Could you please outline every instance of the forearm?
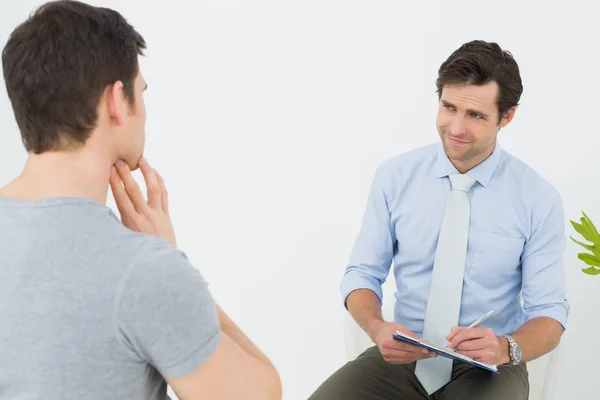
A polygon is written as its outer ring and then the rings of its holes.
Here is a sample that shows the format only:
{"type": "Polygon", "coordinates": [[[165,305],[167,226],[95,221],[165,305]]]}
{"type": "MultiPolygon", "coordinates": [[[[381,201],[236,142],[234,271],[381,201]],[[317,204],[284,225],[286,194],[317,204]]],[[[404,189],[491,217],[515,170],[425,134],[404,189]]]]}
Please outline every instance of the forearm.
{"type": "MultiPolygon", "coordinates": [[[[511,335],[518,344],[522,352],[522,362],[526,362],[534,360],[553,350],[558,346],[563,330],[562,325],[552,318],[546,317],[539,317],[531,320],[522,325],[515,333],[511,335]]],[[[510,362],[508,341],[503,337],[500,338],[503,351],[502,362],[506,363],[510,362]]]]}
{"type": "MultiPolygon", "coordinates": [[[[282,395],[282,389],[280,377],[275,367],[265,354],[261,352],[258,348],[241,330],[227,314],[217,304],[217,312],[221,327],[222,333],[228,337],[250,356],[263,364],[265,369],[263,374],[264,378],[264,382],[268,383],[269,388],[269,399],[281,399],[282,395]]],[[[259,373],[258,368],[255,372],[259,373]]],[[[263,369],[262,365],[259,369],[263,369]]]]}
{"type": "Polygon", "coordinates": [[[375,343],[374,335],[379,325],[384,322],[381,309],[381,303],[377,295],[369,289],[359,289],[351,292],[347,298],[346,302],[349,312],[357,323],[369,336],[375,343]]]}
{"type": "Polygon", "coordinates": [[[251,356],[271,366],[273,365],[271,361],[258,348],[241,330],[225,312],[217,304],[217,312],[221,327],[221,331],[242,348],[247,353],[251,356]]]}

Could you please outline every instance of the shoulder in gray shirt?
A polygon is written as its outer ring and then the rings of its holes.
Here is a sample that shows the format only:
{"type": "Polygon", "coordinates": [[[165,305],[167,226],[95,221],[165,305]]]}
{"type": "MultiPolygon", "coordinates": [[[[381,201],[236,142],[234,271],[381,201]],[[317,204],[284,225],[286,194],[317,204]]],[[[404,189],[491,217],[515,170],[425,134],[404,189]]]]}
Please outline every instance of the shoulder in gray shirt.
{"type": "Polygon", "coordinates": [[[110,209],[91,200],[59,197],[29,203],[0,197],[0,400],[109,399],[148,400],[167,399],[165,378],[177,378],[191,373],[209,358],[220,340],[220,329],[215,304],[199,271],[190,265],[185,255],[160,238],[131,231],[122,225],[110,209]]]}

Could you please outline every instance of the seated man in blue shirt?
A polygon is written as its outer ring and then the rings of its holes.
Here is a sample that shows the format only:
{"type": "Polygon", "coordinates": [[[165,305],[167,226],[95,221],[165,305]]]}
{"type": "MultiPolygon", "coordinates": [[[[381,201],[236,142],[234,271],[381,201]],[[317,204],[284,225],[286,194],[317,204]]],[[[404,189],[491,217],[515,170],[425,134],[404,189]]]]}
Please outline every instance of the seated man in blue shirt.
{"type": "Polygon", "coordinates": [[[529,390],[526,363],[548,353],[558,345],[568,317],[563,260],[565,237],[563,206],[558,192],[529,166],[500,148],[496,136],[513,118],[523,89],[518,66],[512,55],[494,43],[474,41],[459,47],[439,68],[437,83],[439,103],[436,125],[442,142],[408,152],[385,162],[376,171],[362,225],[341,285],[343,300],[349,312],[376,345],[337,371],[316,390],[310,400],[429,399],[528,399],[529,390]],[[477,361],[498,366],[499,374],[440,356],[391,337],[396,330],[443,347],[447,346],[477,361]],[[382,286],[393,262],[396,283],[394,323],[384,321],[381,314],[382,286]],[[472,323],[492,309],[492,315],[478,327],[468,328],[472,323]]]}

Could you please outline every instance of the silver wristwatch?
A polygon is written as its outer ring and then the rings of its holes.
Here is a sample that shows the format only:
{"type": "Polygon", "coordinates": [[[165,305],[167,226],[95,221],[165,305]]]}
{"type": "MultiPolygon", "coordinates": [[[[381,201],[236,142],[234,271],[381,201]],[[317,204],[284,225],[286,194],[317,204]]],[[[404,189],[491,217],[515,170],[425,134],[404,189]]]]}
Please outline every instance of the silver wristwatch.
{"type": "Polygon", "coordinates": [[[510,362],[512,365],[516,365],[520,363],[521,362],[522,354],[521,350],[519,346],[513,338],[509,335],[504,335],[504,337],[508,340],[509,348],[509,354],[510,362]]]}

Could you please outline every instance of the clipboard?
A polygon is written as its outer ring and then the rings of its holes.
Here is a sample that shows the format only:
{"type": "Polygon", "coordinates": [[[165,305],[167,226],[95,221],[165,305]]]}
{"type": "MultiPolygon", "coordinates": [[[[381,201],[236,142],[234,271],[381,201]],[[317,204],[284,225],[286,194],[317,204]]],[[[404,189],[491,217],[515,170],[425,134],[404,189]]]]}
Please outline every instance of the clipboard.
{"type": "Polygon", "coordinates": [[[476,361],[453,350],[448,348],[442,348],[410,337],[398,331],[393,335],[393,339],[404,341],[435,352],[440,356],[467,363],[474,366],[499,374],[497,366],[483,363],[476,361]]]}

